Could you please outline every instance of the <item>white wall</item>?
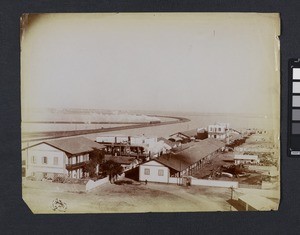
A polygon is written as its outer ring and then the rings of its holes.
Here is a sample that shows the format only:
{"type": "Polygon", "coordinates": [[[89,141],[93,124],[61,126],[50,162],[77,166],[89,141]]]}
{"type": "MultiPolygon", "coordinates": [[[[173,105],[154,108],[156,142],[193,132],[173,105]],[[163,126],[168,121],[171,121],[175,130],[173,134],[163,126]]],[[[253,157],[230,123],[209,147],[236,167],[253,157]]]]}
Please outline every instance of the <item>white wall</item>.
{"type": "Polygon", "coordinates": [[[109,178],[108,176],[102,179],[96,180],[98,181],[89,180],[86,185],[86,190],[88,191],[97,187],[104,184],[109,182],[109,178]]]}
{"type": "Polygon", "coordinates": [[[139,179],[140,181],[144,181],[146,180],[150,182],[159,182],[168,183],[169,175],[169,168],[166,167],[159,163],[155,161],[150,161],[139,166],[139,179]],[[151,174],[147,175],[145,173],[145,169],[149,169],[150,173],[151,174]],[[161,176],[158,175],[159,170],[164,174],[161,176]]]}
{"type": "Polygon", "coordinates": [[[182,178],[172,177],[169,178],[169,183],[178,184],[182,184],[182,178]]]}
{"type": "Polygon", "coordinates": [[[228,188],[232,187],[234,188],[238,188],[238,182],[234,181],[229,181],[211,180],[207,180],[192,178],[191,185],[211,186],[216,187],[223,187],[228,188]]]}
{"type": "Polygon", "coordinates": [[[67,174],[67,170],[65,168],[66,161],[66,156],[64,152],[57,149],[46,144],[42,144],[35,146],[28,149],[27,164],[27,171],[26,176],[32,175],[32,172],[39,172],[52,173],[67,174]],[[43,163],[43,157],[47,157],[47,164],[43,163]],[[57,165],[54,164],[54,158],[57,157],[58,161],[57,165]],[[33,156],[35,157],[35,162],[31,161],[33,156]]]}

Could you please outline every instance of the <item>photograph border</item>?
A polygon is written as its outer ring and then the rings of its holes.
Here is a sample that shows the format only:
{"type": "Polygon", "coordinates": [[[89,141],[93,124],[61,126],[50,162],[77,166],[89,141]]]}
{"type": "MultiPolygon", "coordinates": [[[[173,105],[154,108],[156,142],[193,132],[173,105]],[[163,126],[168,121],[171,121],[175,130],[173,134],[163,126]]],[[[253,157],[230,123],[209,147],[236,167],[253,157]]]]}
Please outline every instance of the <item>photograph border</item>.
{"type": "Polygon", "coordinates": [[[275,2],[271,0],[255,1],[236,1],[230,0],[221,2],[216,0],[209,1],[187,1],[183,2],[175,1],[156,2],[138,1],[125,2],[111,1],[90,1],[86,2],[66,0],[57,2],[45,1],[27,1],[21,3],[17,1],[4,1],[0,3],[0,48],[1,80],[0,92],[1,98],[0,103],[2,130],[0,134],[2,141],[1,151],[5,166],[2,170],[1,188],[5,189],[1,196],[1,228],[9,234],[18,232],[37,233],[45,232],[58,234],[72,232],[76,234],[85,232],[93,234],[99,232],[111,234],[122,232],[140,233],[177,234],[183,233],[196,234],[200,231],[205,234],[218,233],[242,233],[246,234],[253,233],[257,230],[261,233],[270,233],[277,234],[300,232],[299,215],[300,204],[298,198],[300,191],[298,178],[300,177],[299,160],[287,157],[287,136],[288,66],[288,59],[299,57],[300,53],[300,32],[296,30],[300,24],[300,2],[295,1],[275,2]],[[33,215],[22,199],[21,182],[21,149],[20,126],[21,120],[20,97],[20,49],[19,40],[20,30],[19,19],[22,13],[29,13],[36,12],[40,13],[47,12],[279,12],[281,17],[281,34],[280,38],[281,48],[281,181],[281,203],[278,212],[227,212],[175,213],[113,214],[37,215],[33,215]]]}

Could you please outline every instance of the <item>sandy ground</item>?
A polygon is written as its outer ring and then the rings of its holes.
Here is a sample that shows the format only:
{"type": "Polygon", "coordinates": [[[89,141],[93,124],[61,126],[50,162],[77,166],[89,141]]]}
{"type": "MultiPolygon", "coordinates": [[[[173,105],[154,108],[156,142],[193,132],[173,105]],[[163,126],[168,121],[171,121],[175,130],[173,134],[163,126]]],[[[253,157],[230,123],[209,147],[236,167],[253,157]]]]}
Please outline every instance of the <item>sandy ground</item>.
{"type": "Polygon", "coordinates": [[[61,192],[50,189],[43,189],[27,186],[26,181],[23,184],[23,199],[34,213],[116,213],[139,212],[172,212],[205,211],[230,211],[230,206],[226,201],[231,197],[230,189],[198,186],[187,187],[168,184],[148,183],[147,185],[138,183],[131,184],[117,185],[108,183],[89,192],[61,192]],[[67,204],[67,212],[56,212],[51,209],[52,201],[57,197],[67,204]]]}

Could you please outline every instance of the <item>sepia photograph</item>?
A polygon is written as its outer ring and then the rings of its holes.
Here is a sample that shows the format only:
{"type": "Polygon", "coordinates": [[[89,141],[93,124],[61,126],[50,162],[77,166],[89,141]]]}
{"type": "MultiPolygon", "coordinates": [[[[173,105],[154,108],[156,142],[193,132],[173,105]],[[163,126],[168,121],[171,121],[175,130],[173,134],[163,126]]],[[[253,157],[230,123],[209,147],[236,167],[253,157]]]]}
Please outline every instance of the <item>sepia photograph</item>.
{"type": "Polygon", "coordinates": [[[110,213],[256,211],[275,211],[279,209],[280,194],[280,16],[276,13],[53,13],[33,14],[22,14],[20,21],[21,109],[22,197],[33,214],[110,213]]]}

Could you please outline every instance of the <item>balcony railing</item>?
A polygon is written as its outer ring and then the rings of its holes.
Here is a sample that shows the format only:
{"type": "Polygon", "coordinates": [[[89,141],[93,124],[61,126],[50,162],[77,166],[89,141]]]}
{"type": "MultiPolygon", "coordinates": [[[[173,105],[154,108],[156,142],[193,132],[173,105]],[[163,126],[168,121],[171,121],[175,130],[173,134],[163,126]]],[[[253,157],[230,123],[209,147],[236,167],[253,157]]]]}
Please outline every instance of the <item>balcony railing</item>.
{"type": "Polygon", "coordinates": [[[66,164],[66,169],[69,170],[73,170],[84,167],[86,164],[90,163],[90,161],[84,161],[86,162],[82,162],[71,164],[66,164]]]}

